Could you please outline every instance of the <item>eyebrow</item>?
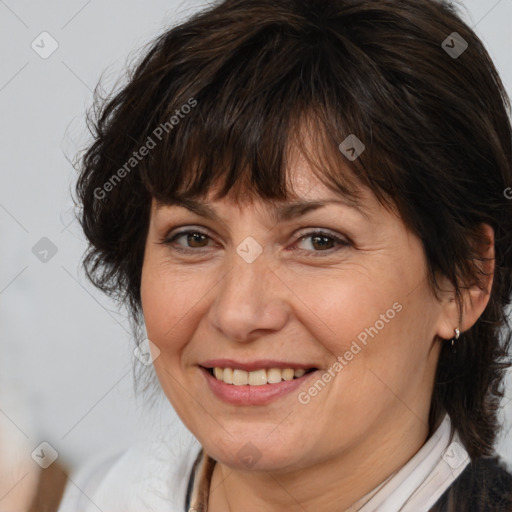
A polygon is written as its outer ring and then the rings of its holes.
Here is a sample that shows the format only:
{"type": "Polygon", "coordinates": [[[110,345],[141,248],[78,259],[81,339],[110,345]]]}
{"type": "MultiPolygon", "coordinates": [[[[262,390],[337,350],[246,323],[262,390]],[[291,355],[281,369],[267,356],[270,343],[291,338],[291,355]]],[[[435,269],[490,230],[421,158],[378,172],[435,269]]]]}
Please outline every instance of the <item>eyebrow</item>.
{"type": "MultiPolygon", "coordinates": [[[[341,205],[353,209],[358,212],[367,219],[369,219],[368,211],[359,204],[353,201],[344,198],[335,200],[295,201],[278,206],[271,210],[271,215],[274,220],[278,222],[288,221],[302,216],[311,211],[313,211],[331,204],[341,205]]],[[[200,216],[219,222],[224,222],[217,213],[214,208],[205,203],[190,199],[180,198],[176,198],[165,202],[156,200],[157,209],[173,206],[179,206],[187,209],[200,216]]]]}

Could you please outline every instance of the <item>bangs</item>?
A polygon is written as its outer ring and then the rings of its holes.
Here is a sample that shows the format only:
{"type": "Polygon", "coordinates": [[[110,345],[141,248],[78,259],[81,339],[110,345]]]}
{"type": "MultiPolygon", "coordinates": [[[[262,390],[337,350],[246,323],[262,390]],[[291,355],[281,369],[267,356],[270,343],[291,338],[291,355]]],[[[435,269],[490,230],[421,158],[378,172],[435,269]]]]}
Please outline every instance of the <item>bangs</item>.
{"type": "Polygon", "coordinates": [[[238,202],[256,199],[284,201],[294,196],[291,186],[292,156],[299,154],[304,157],[319,180],[332,190],[357,202],[358,187],[369,184],[364,164],[364,155],[352,162],[342,154],[337,146],[348,136],[357,132],[358,138],[368,140],[361,125],[364,118],[347,85],[358,81],[347,72],[347,83],[335,83],[331,67],[348,66],[334,51],[328,52],[314,44],[310,46],[300,44],[292,37],[284,37],[282,31],[269,29],[248,40],[220,63],[211,64],[201,71],[198,84],[189,79],[186,89],[182,84],[171,106],[162,111],[155,123],[164,128],[163,135],[141,170],[142,180],[149,194],[162,204],[171,204],[174,199],[203,198],[216,188],[215,201],[229,194],[238,202]],[[169,126],[172,116],[176,125],[169,126]],[[196,105],[191,109],[185,106],[196,105]]]}

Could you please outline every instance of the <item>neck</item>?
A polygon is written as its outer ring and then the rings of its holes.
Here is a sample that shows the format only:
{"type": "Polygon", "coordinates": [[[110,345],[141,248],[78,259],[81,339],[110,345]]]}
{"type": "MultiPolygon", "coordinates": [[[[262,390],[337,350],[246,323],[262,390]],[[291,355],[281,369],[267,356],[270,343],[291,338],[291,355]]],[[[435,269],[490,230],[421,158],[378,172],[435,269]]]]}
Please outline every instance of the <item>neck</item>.
{"type": "Polygon", "coordinates": [[[429,426],[407,411],[397,423],[401,428],[390,430],[390,425],[382,425],[369,436],[365,436],[359,445],[310,467],[288,472],[249,471],[229,468],[221,463],[215,465],[211,483],[208,510],[212,512],[235,512],[241,510],[245,512],[274,512],[285,510],[292,512],[302,512],[306,510],[345,510],[390,477],[417,453],[426,440],[429,426]],[[381,443],[376,445],[375,439],[386,439],[381,443]],[[387,434],[391,431],[397,434],[390,438],[387,434]]]}

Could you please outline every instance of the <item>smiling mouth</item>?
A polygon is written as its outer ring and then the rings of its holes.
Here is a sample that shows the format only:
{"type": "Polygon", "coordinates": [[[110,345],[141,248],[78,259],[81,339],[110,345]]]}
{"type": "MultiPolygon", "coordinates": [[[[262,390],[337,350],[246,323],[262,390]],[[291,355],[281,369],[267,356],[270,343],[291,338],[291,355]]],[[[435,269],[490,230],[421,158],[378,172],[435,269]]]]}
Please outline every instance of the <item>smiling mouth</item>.
{"type": "Polygon", "coordinates": [[[215,368],[205,368],[210,374],[219,381],[236,386],[261,386],[269,384],[277,384],[283,381],[289,381],[301,378],[305,375],[317,370],[316,368],[304,369],[303,368],[297,369],[289,368],[283,369],[277,368],[261,369],[253,371],[247,371],[239,369],[214,367],[215,368]]]}

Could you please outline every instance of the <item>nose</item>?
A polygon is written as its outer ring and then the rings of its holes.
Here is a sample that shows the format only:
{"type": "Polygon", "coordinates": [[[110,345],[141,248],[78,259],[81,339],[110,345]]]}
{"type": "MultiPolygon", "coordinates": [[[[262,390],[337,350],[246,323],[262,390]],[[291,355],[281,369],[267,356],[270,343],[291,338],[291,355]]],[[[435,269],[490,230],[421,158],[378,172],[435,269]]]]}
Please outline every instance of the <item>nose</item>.
{"type": "Polygon", "coordinates": [[[218,285],[217,293],[209,311],[208,315],[211,326],[222,333],[226,337],[238,342],[247,342],[283,328],[287,321],[289,314],[286,298],[287,289],[277,276],[268,266],[264,256],[249,264],[236,254],[229,269],[218,285]]]}

